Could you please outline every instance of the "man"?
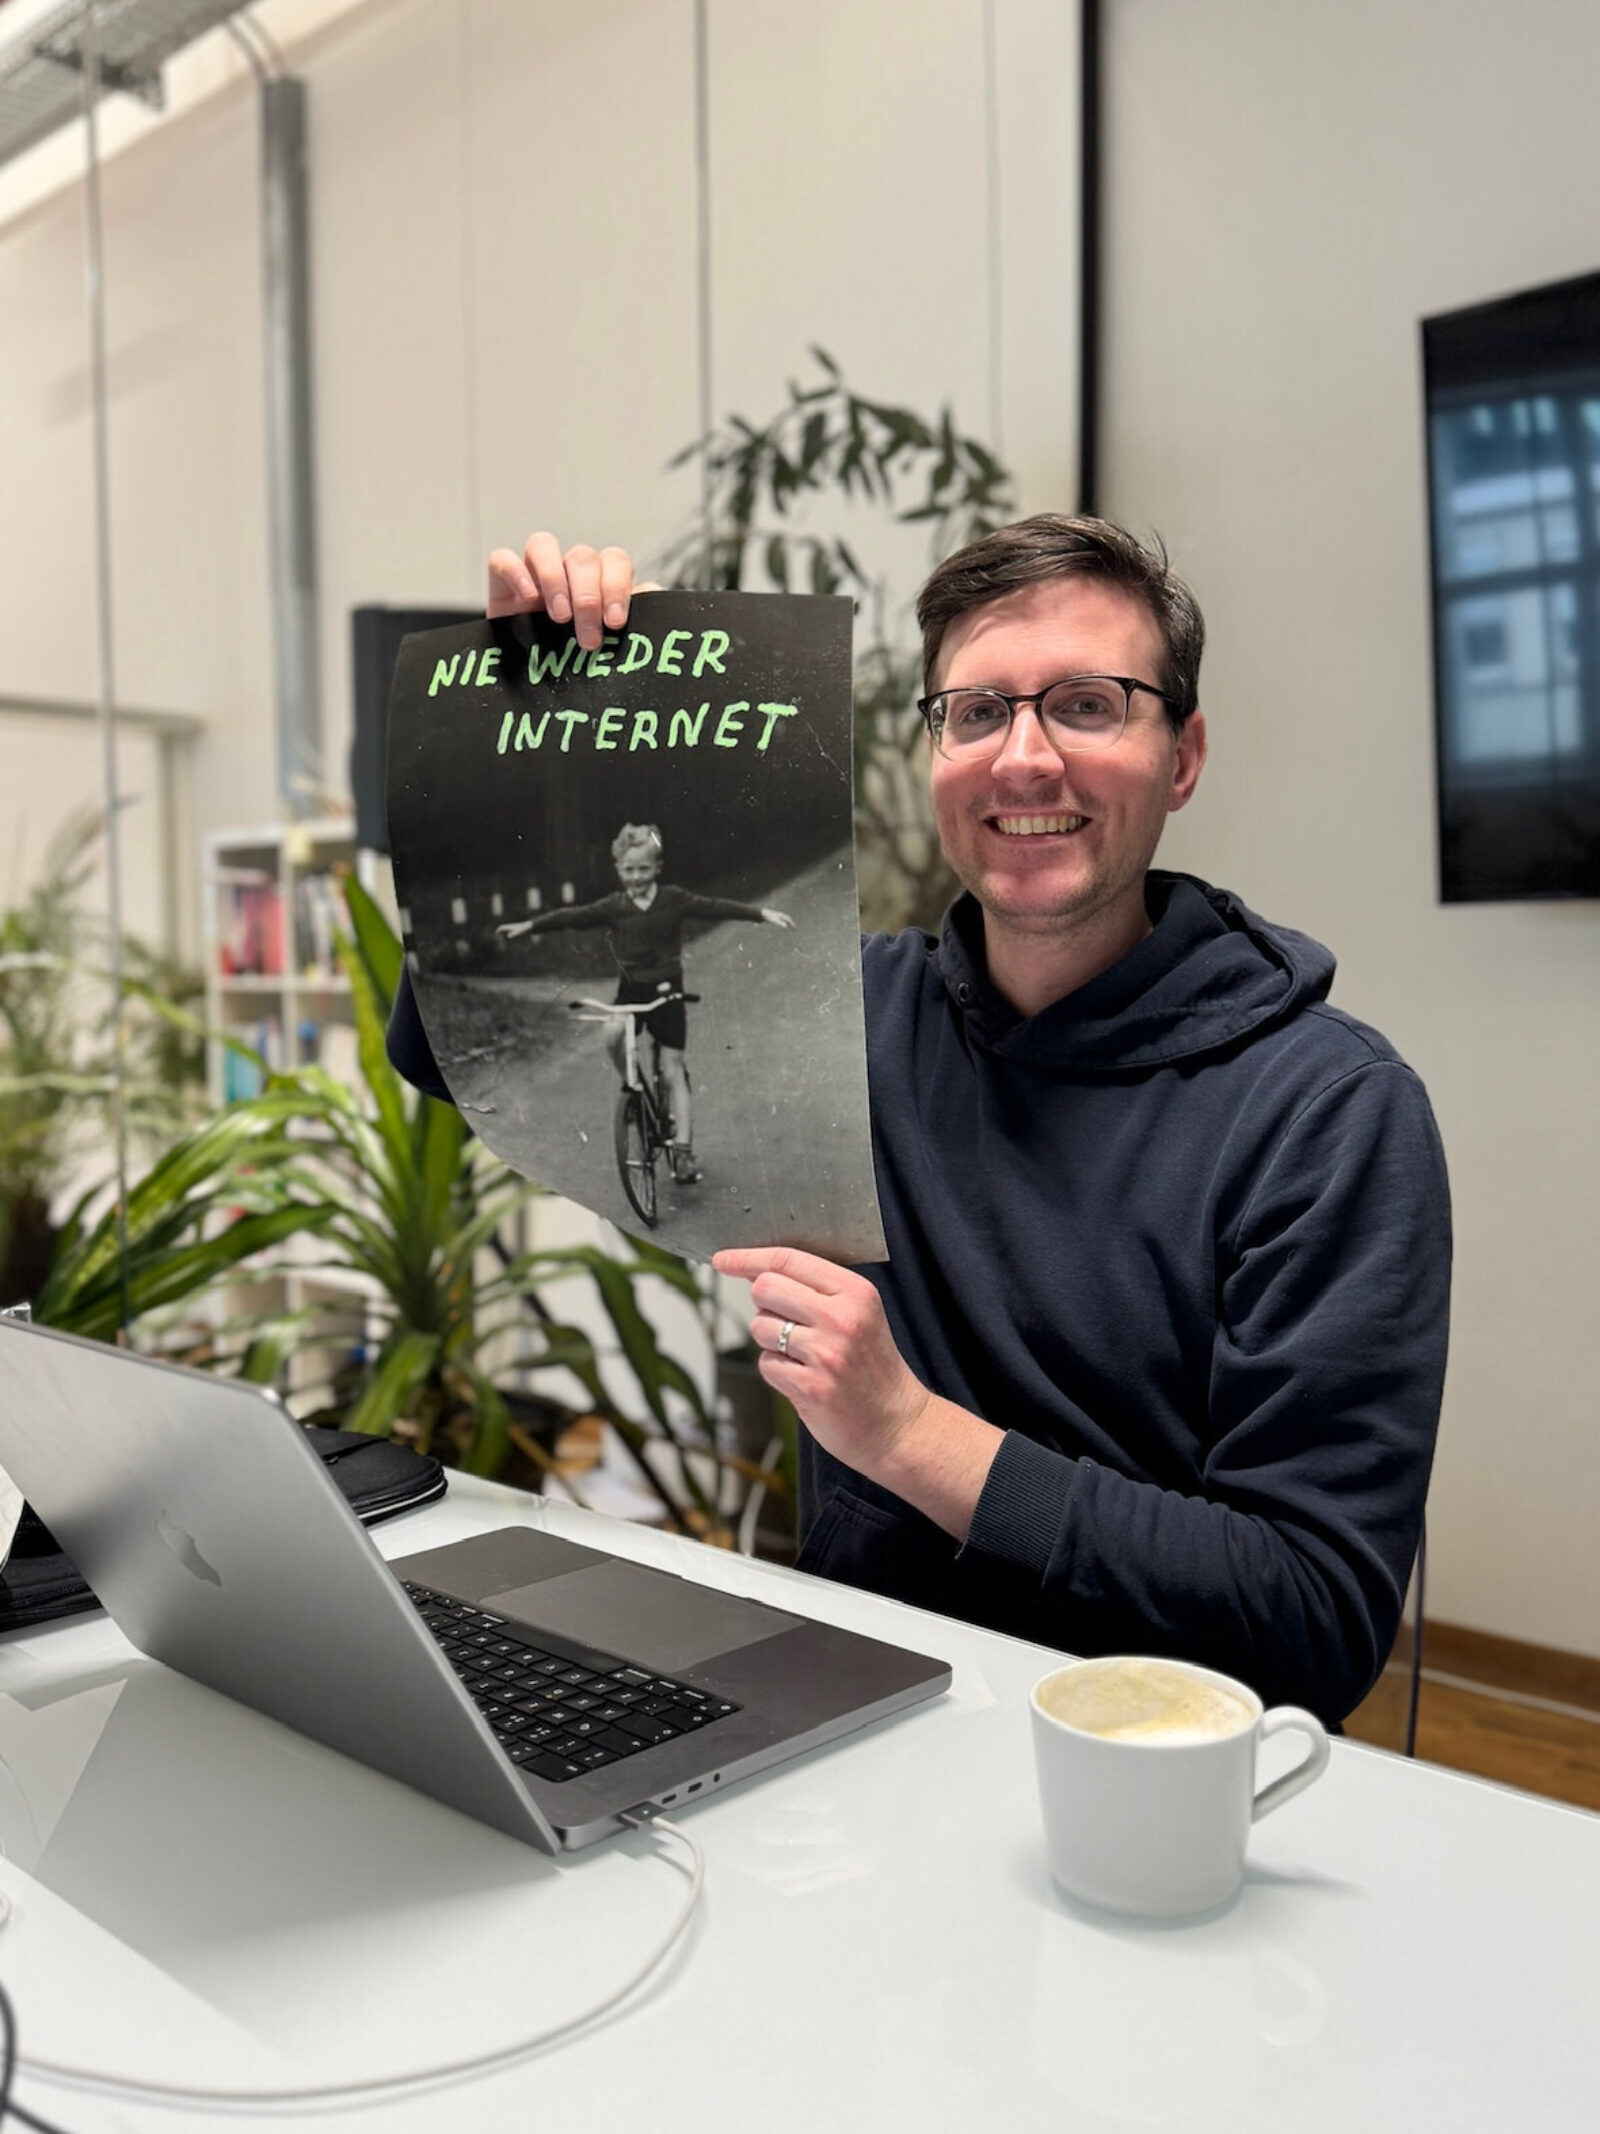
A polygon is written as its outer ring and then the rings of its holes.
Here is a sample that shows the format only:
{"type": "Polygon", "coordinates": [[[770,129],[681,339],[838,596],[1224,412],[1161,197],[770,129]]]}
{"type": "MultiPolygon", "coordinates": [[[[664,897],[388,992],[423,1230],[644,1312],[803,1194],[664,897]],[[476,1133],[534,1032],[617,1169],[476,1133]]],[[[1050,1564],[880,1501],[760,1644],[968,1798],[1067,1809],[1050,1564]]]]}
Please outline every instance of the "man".
{"type": "MultiPolygon", "coordinates": [[[[937,940],[914,931],[863,945],[876,1170],[891,1259],[861,1274],[786,1248],[719,1253],[718,1269],[751,1280],[762,1374],[802,1416],[801,1567],[1081,1654],[1119,1650],[1180,1655],[1242,1677],[1269,1702],[1300,1702],[1335,1723],[1367,1692],[1392,1645],[1420,1529],[1445,1362],[1450,1220],[1442,1154],[1422,1086],[1380,1036],[1326,1005],[1334,960],[1314,941],[1259,920],[1230,894],[1150,867],[1166,816],[1192,798],[1207,752],[1196,692],[1204,623],[1167,561],[1105,521],[1042,516],[988,535],[936,569],[921,595],[932,799],[942,846],[964,888],[937,940]]],[[[547,533],[490,559],[490,614],[544,607],[590,644],[625,619],[633,572],[622,550],[567,552],[547,533]]],[[[413,1008],[397,1008],[397,1062],[422,1080],[413,1008]]]]}

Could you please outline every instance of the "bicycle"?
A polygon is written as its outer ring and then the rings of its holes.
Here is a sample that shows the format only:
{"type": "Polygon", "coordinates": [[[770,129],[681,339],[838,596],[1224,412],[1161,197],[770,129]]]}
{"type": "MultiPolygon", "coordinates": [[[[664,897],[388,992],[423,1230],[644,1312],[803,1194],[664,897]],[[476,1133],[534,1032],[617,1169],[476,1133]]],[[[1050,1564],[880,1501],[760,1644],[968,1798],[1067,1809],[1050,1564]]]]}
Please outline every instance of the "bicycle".
{"type": "Polygon", "coordinates": [[[640,1057],[639,1023],[665,1004],[698,1002],[699,994],[670,990],[642,1003],[608,1003],[585,997],[570,1002],[569,1009],[583,1021],[621,1020],[623,1039],[622,1083],[614,1110],[614,1148],[620,1179],[628,1202],[648,1227],[654,1228],[658,1221],[657,1164],[673,1138],[673,1123],[657,1045],[650,1074],[645,1074],[640,1057]]]}

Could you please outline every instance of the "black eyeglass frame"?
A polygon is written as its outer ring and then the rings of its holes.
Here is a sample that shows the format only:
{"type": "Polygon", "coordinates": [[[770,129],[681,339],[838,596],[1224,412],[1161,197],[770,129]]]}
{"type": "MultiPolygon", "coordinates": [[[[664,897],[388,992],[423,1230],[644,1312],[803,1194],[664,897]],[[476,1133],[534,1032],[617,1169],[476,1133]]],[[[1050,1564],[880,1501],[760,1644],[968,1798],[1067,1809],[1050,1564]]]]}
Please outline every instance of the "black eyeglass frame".
{"type": "Polygon", "coordinates": [[[946,699],[958,695],[986,695],[1006,704],[1008,719],[1004,735],[992,753],[998,754],[1009,738],[1019,707],[1032,704],[1036,712],[1045,698],[1064,685],[1089,682],[1111,682],[1121,687],[1124,697],[1124,718],[1116,733],[1105,740],[1089,743],[1085,748],[1062,751],[1050,729],[1039,722],[1051,744],[1062,753],[1085,753],[1114,746],[1126,729],[1133,692],[1140,691],[1153,695],[1174,714],[1182,714],[1181,701],[1138,678],[1105,674],[1082,674],[1062,677],[1040,691],[1013,695],[988,685],[971,684],[940,691],[916,700],[916,707],[926,723],[931,741],[941,755],[947,754],[942,745],[943,719],[935,726],[936,709],[946,699]]]}

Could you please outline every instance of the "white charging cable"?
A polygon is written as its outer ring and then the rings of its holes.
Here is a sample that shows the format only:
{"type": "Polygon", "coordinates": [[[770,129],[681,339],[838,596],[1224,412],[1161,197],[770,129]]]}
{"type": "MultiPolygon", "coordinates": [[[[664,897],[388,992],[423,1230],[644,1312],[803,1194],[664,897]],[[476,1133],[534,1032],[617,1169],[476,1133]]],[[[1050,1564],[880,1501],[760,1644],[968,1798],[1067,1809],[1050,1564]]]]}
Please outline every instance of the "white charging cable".
{"type": "Polygon", "coordinates": [[[235,2089],[188,2087],[71,2066],[19,2053],[15,2057],[15,2072],[133,2103],[212,2106],[248,2113],[385,2098],[507,2068],[590,2025],[625,2001],[657,1970],[685,1933],[702,1892],[705,1872],[704,1855],[692,1836],[669,1821],[630,1811],[620,1819],[633,1827],[666,1833],[687,1849],[691,1865],[688,1894],[668,1933],[622,1983],[582,2013],[503,2048],[394,2075],[329,2084],[279,2089],[235,2089]]]}

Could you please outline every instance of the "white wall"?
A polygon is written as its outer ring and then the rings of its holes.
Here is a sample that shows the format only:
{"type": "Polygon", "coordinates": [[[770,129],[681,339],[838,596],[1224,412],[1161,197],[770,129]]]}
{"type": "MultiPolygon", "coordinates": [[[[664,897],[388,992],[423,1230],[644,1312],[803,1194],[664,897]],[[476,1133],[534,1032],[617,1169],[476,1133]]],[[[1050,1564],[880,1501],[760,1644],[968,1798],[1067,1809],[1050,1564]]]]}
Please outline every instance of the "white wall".
{"type": "MultiPolygon", "coordinates": [[[[664,468],[698,428],[693,0],[260,0],[255,10],[308,87],[314,382],[327,782],[341,784],[349,733],[348,609],[359,602],[476,603],[488,549],[549,523],[570,539],[620,540],[648,558],[697,505],[697,477],[664,468]]],[[[710,0],[709,30],[714,410],[765,419],[821,341],[862,391],[932,413],[949,400],[963,428],[999,437],[1031,504],[1070,502],[1075,421],[1075,10],[1054,0],[1004,0],[994,10],[995,200],[985,146],[985,0],[812,0],[710,0]]],[[[192,782],[196,834],[275,817],[255,87],[238,49],[215,33],[168,67],[171,118],[158,124],[120,98],[104,106],[104,200],[118,700],[203,717],[192,782]]],[[[98,692],[81,152],[58,136],[0,176],[0,694],[93,699],[98,692]]],[[[859,551],[907,596],[926,563],[925,532],[852,526],[859,551]]],[[[33,817],[72,784],[66,757],[28,768],[33,817]]]]}
{"type": "MultiPolygon", "coordinates": [[[[696,504],[696,477],[664,466],[698,428],[692,0],[320,0],[263,0],[257,11],[309,88],[314,384],[327,782],[341,785],[349,732],[348,609],[357,602],[476,602],[487,548],[549,522],[566,534],[656,550],[696,504]]],[[[1047,0],[1009,0],[994,11],[1001,250],[992,260],[984,135],[983,0],[925,0],[913,19],[893,0],[712,0],[710,34],[715,409],[766,417],[813,340],[830,346],[859,388],[931,411],[946,400],[980,434],[998,417],[1028,500],[1058,503],[1071,494],[1072,421],[1074,11],[1047,0]]],[[[156,125],[116,98],[107,105],[104,190],[117,681],[121,702],[203,715],[194,800],[201,831],[274,814],[255,88],[238,51],[216,32],[168,70],[175,116],[156,125]]],[[[0,692],[91,699],[96,695],[90,416],[83,288],[83,196],[60,136],[0,178],[0,692]]],[[[908,592],[924,560],[924,535],[868,533],[868,551],[908,592]]]]}
{"type": "Polygon", "coordinates": [[[1448,1150],[1457,1211],[1457,1270],[1451,1367],[1430,1522],[1430,1613],[1489,1631],[1600,1653],[1600,1429],[1593,1360],[1594,1210],[1600,1179],[1600,907],[1592,902],[1441,907],[1436,900],[1427,552],[1418,319],[1599,264],[1594,120],[1600,17],[1591,0],[1545,0],[1516,10],[1439,0],[1119,0],[1109,10],[1110,104],[1106,508],[1163,531],[1200,594],[1212,633],[1202,690],[1214,747],[1199,799],[1170,833],[1168,858],[1225,882],[1266,913],[1320,935],[1341,958],[1333,999],[1386,1031],[1428,1082],[1448,1150]]]}
{"type": "MultiPolygon", "coordinates": [[[[273,782],[259,283],[255,249],[255,156],[248,104],[238,98],[209,103],[182,122],[182,160],[172,152],[179,129],[156,134],[109,166],[105,175],[108,445],[118,702],[201,715],[207,726],[196,753],[196,803],[202,827],[260,816],[273,782]]],[[[84,294],[84,198],[77,187],[46,199],[0,231],[0,463],[5,507],[0,510],[0,693],[93,702],[99,697],[90,379],[84,294]]]]}
{"type": "MultiPolygon", "coordinates": [[[[0,749],[8,774],[0,782],[0,908],[18,903],[44,870],[55,834],[86,805],[95,806],[102,786],[103,741],[96,723],[0,710],[0,749]]],[[[148,734],[125,735],[119,755],[119,785],[123,798],[120,859],[125,929],[149,940],[160,940],[165,918],[160,898],[165,823],[160,746],[148,734]]],[[[81,895],[85,910],[103,910],[108,896],[100,840],[81,895]]]]}

